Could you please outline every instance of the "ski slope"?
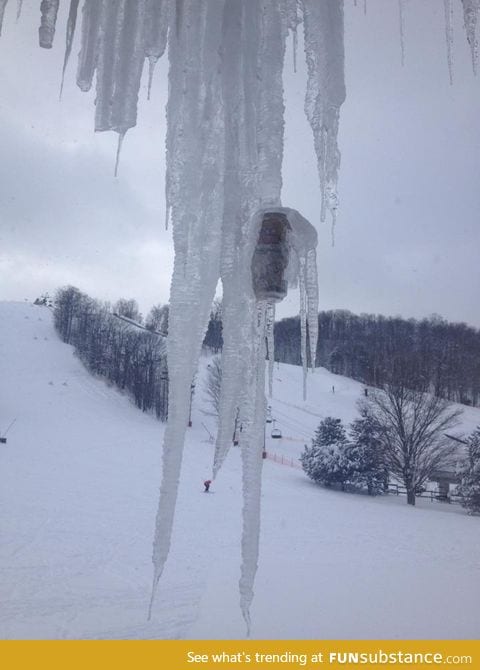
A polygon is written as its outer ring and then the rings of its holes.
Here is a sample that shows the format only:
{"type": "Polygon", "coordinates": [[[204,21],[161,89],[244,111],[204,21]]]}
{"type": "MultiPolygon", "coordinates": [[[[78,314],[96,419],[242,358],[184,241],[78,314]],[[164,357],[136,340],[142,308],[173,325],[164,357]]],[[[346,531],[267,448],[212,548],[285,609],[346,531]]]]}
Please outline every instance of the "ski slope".
{"type": "MultiPolygon", "coordinates": [[[[161,469],[162,424],[136,409],[125,396],[87,373],[69,346],[61,343],[54,332],[50,310],[25,303],[0,303],[0,432],[16,417],[5,444],[0,444],[0,638],[216,639],[244,637],[245,629],[238,605],[241,522],[241,469],[238,449],[233,448],[209,495],[203,492],[202,481],[209,476],[214,449],[202,424],[213,431],[214,419],[206,414],[202,384],[206,360],[199,374],[192,426],[188,433],[172,547],[151,621],[146,621],[152,574],[151,547],[161,469]]],[[[406,506],[404,499],[366,497],[325,490],[311,483],[300,470],[265,460],[264,469],[261,553],[252,610],[253,638],[478,638],[480,631],[480,519],[468,517],[460,508],[422,501],[415,510],[406,506]]],[[[309,400],[301,401],[301,369],[282,365],[275,369],[273,411],[285,438],[267,441],[267,449],[297,456],[322,417],[331,414],[349,421],[354,415],[361,384],[319,370],[309,380],[309,400]]],[[[467,433],[480,419],[480,411],[469,409],[464,420],[467,433]]]]}

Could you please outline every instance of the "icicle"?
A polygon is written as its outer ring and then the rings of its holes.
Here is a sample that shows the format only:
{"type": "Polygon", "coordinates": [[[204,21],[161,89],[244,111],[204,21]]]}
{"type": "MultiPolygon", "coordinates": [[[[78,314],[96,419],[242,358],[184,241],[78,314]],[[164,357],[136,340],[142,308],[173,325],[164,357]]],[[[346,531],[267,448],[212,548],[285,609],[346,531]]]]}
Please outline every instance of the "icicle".
{"type": "Polygon", "coordinates": [[[212,3],[208,0],[184,0],[182,19],[178,24],[178,33],[171,37],[169,49],[170,62],[167,141],[168,159],[168,201],[171,205],[175,258],[170,297],[168,351],[169,379],[169,416],[164,438],[162,479],[153,546],[153,578],[151,612],[156,588],[169,552],[186,428],[188,419],[191,381],[196,370],[219,274],[223,204],[223,159],[224,133],[221,118],[222,108],[217,103],[221,96],[220,59],[222,16],[218,2],[212,3]]]}
{"type": "Polygon", "coordinates": [[[300,261],[299,280],[300,306],[300,317],[301,339],[301,354],[303,377],[303,400],[307,400],[307,329],[306,306],[305,268],[306,258],[302,255],[299,260],[300,261]]]}
{"type": "Polygon", "coordinates": [[[97,63],[100,31],[100,21],[104,8],[105,2],[98,0],[85,0],[82,13],[82,33],[81,48],[79,56],[77,75],[77,84],[81,90],[85,92],[90,90],[97,63]]]}
{"type": "Polygon", "coordinates": [[[444,0],[445,26],[445,33],[447,52],[447,56],[448,66],[450,85],[453,85],[453,12],[452,0],[444,0]]]}
{"type": "Polygon", "coordinates": [[[470,46],[472,59],[472,67],[475,75],[477,71],[478,53],[478,40],[476,34],[477,24],[480,5],[480,0],[462,0],[464,17],[464,23],[468,42],[470,46]]]}
{"type": "Polygon", "coordinates": [[[219,422],[213,467],[213,477],[217,475],[231,445],[231,437],[240,395],[245,383],[245,361],[248,356],[251,339],[247,326],[251,320],[251,311],[255,303],[252,290],[251,261],[261,223],[260,206],[280,205],[284,121],[283,86],[282,74],[288,28],[288,19],[284,4],[274,0],[265,0],[262,4],[235,0],[226,0],[223,52],[223,95],[226,130],[225,202],[221,273],[224,298],[222,319],[224,344],[222,354],[222,384],[219,422]]]}
{"type": "Polygon", "coordinates": [[[61,98],[63,90],[65,74],[72,47],[73,39],[75,32],[76,23],[78,10],[79,0],[71,0],[70,5],[69,14],[67,22],[66,35],[66,44],[60,90],[60,98],[61,98]]]}
{"type": "Polygon", "coordinates": [[[399,10],[399,25],[400,35],[401,57],[401,64],[403,68],[405,61],[405,0],[398,0],[399,10]]]}
{"type": "Polygon", "coordinates": [[[273,390],[274,353],[274,336],[275,314],[275,303],[271,302],[267,304],[266,327],[267,352],[268,356],[268,389],[269,397],[272,398],[273,390]]]}
{"type": "Polygon", "coordinates": [[[367,15],[367,0],[364,0],[364,15],[367,15]]]}
{"type": "Polygon", "coordinates": [[[121,151],[122,146],[125,135],[125,132],[122,132],[118,134],[118,141],[116,157],[114,173],[114,176],[117,177],[118,175],[118,170],[121,151]]]}
{"type": "Polygon", "coordinates": [[[164,53],[167,42],[168,30],[171,12],[171,0],[147,0],[146,9],[145,51],[145,54],[149,61],[148,99],[150,99],[151,90],[155,65],[164,53]]]}
{"type": "Polygon", "coordinates": [[[23,3],[23,0],[17,0],[17,8],[16,21],[18,22],[21,16],[23,3]]]}
{"type": "Polygon", "coordinates": [[[283,0],[285,7],[280,10],[286,23],[288,30],[292,32],[293,40],[293,66],[294,72],[297,72],[297,63],[298,41],[298,24],[302,22],[298,15],[298,5],[297,0],[283,0]]]}
{"type": "Polygon", "coordinates": [[[319,305],[318,292],[318,280],[317,271],[316,252],[315,248],[310,248],[307,252],[305,270],[305,282],[307,301],[307,320],[309,336],[309,342],[310,362],[312,373],[316,365],[316,358],[318,335],[318,309],[319,305]]]}
{"type": "Polygon", "coordinates": [[[264,302],[258,305],[257,322],[251,335],[254,345],[248,367],[249,375],[244,396],[242,441],[241,446],[243,481],[243,507],[242,556],[241,575],[239,583],[241,611],[247,626],[247,634],[249,638],[251,627],[250,608],[254,595],[253,586],[258,566],[260,526],[261,485],[263,441],[265,426],[265,320],[266,306],[264,302]]]}
{"type": "Polygon", "coordinates": [[[321,2],[314,0],[303,0],[304,14],[305,47],[308,69],[308,80],[305,110],[314,134],[315,145],[322,198],[321,221],[325,220],[326,208],[333,214],[338,206],[336,187],[340,162],[340,154],[337,144],[337,139],[340,107],[345,99],[343,29],[343,0],[325,0],[321,2]]]}
{"type": "Polygon", "coordinates": [[[156,63],[157,62],[155,58],[151,57],[149,59],[148,88],[147,89],[147,100],[150,100],[151,96],[151,92],[153,81],[154,72],[156,63]]]}
{"type": "Polygon", "coordinates": [[[146,0],[118,0],[118,2],[107,3],[101,19],[101,36],[97,69],[97,89],[95,127],[96,131],[113,130],[123,134],[130,128],[136,125],[138,97],[144,60],[145,14],[146,0]]]}
{"type": "Polygon", "coordinates": [[[298,72],[297,71],[297,63],[298,41],[298,31],[296,26],[293,30],[293,65],[294,73],[298,72]]]}
{"type": "Polygon", "coordinates": [[[165,215],[165,230],[168,230],[169,225],[170,213],[170,206],[167,202],[166,204],[165,215]]]}
{"type": "Polygon", "coordinates": [[[56,22],[59,4],[59,0],[42,0],[40,7],[41,13],[41,25],[39,29],[39,43],[41,48],[52,48],[55,31],[56,22]]]}
{"type": "Polygon", "coordinates": [[[2,27],[4,14],[5,10],[8,0],[0,0],[0,36],[2,32],[2,27]]]}

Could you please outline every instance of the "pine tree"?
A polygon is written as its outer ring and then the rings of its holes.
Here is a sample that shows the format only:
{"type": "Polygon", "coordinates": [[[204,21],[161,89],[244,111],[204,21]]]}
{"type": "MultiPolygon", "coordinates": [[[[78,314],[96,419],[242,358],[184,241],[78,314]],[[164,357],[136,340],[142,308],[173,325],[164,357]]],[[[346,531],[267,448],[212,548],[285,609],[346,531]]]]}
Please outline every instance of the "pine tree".
{"type": "Polygon", "coordinates": [[[381,428],[365,405],[361,404],[359,408],[361,416],[350,424],[350,440],[347,450],[347,455],[352,472],[351,483],[362,487],[366,487],[369,495],[377,495],[385,491],[388,487],[388,473],[381,438],[381,428]]]}
{"type": "Polygon", "coordinates": [[[480,426],[478,426],[474,432],[467,438],[468,452],[466,463],[460,472],[461,482],[457,490],[462,500],[462,506],[466,508],[470,514],[480,514],[480,426]]]}
{"type": "Polygon", "coordinates": [[[308,476],[316,482],[330,486],[334,484],[341,484],[343,491],[351,475],[351,468],[347,454],[348,441],[345,428],[339,418],[327,417],[319,424],[310,448],[306,446],[304,451],[300,458],[304,470],[308,476]]]}

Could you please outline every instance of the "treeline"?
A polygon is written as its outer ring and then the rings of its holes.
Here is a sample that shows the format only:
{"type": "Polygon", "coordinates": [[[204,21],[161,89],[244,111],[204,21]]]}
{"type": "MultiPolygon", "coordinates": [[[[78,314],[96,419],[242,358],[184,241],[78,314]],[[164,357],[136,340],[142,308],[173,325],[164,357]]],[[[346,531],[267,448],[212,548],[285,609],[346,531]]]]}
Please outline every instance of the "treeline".
{"type": "MultiPolygon", "coordinates": [[[[410,370],[409,376],[415,389],[422,390],[428,389],[437,396],[452,401],[475,406],[480,405],[480,331],[463,323],[450,323],[437,316],[421,320],[363,314],[358,315],[343,310],[319,312],[319,332],[316,365],[325,367],[332,372],[358,380],[365,384],[381,388],[392,380],[398,370],[410,370]]],[[[284,319],[275,324],[275,360],[300,366],[300,323],[298,317],[284,319]]]]}
{"type": "Polygon", "coordinates": [[[147,329],[135,326],[127,319],[138,319],[139,314],[135,312],[135,301],[119,301],[112,309],[108,303],[101,303],[80,292],[77,288],[70,286],[57,291],[54,304],[54,321],[56,329],[63,341],[74,346],[78,356],[91,372],[104,378],[122,390],[128,392],[137,406],[144,411],[154,411],[158,418],[166,420],[168,412],[168,376],[165,339],[157,334],[152,324],[146,323],[147,329]]]}

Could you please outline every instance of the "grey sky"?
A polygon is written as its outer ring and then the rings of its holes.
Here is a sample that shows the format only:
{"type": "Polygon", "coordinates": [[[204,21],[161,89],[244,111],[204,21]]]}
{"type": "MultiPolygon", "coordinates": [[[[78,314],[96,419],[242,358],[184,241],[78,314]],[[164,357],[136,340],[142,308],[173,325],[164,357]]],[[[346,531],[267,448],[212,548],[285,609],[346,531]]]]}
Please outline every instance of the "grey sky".
{"type": "MultiPolygon", "coordinates": [[[[286,60],[287,115],[283,205],[297,208],[319,228],[320,309],[345,308],[357,311],[420,317],[436,312],[452,320],[463,320],[480,327],[477,293],[480,286],[479,229],[480,79],[474,77],[464,32],[460,0],[455,3],[454,86],[449,86],[442,0],[411,0],[406,3],[406,65],[401,68],[398,0],[368,0],[368,13],[363,15],[363,3],[345,0],[347,99],[341,110],[340,144],[342,156],[339,190],[341,202],[334,248],[331,244],[329,225],[319,224],[319,193],[311,133],[303,115],[305,68],[293,73],[291,53],[286,60]]],[[[21,21],[15,25],[16,2],[9,1],[0,46],[0,299],[32,299],[42,292],[70,282],[100,299],[136,297],[145,312],[154,302],[167,302],[172,262],[171,233],[164,230],[164,148],[166,84],[166,61],[158,65],[151,102],[141,101],[138,127],[129,132],[123,147],[119,178],[112,178],[117,138],[114,134],[93,134],[93,94],[82,94],[74,84],[78,43],[74,44],[62,102],[57,102],[63,55],[67,3],[62,3],[54,48],[48,52],[37,47],[39,2],[25,3],[21,21]]],[[[293,293],[279,309],[281,315],[296,313],[298,299],[293,293]]]]}

